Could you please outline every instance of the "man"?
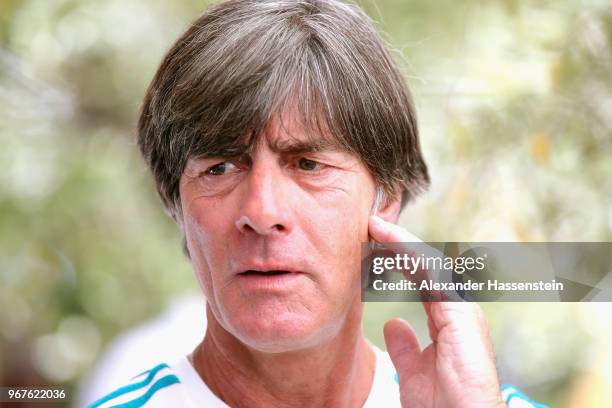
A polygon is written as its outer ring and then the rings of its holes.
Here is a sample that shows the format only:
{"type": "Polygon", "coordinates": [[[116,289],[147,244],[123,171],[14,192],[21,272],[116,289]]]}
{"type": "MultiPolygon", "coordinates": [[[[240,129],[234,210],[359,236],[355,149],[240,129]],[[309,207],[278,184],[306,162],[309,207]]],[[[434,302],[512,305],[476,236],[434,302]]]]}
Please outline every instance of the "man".
{"type": "Polygon", "coordinates": [[[436,303],[425,304],[433,344],[421,351],[414,331],[405,321],[393,320],[384,327],[389,356],[365,340],[361,327],[360,242],[399,242],[411,240],[410,234],[394,224],[402,207],[426,188],[430,180],[420,151],[415,114],[409,92],[388,51],[368,18],[357,7],[334,0],[270,1],[232,0],[210,8],[180,37],[164,59],[147,92],[139,124],[139,144],[166,208],[185,234],[185,248],[207,300],[208,325],[204,339],[191,355],[171,366],[162,364],[137,376],[128,384],[90,406],[315,407],[403,406],[408,407],[504,407],[484,316],[476,304],[436,303]]]}

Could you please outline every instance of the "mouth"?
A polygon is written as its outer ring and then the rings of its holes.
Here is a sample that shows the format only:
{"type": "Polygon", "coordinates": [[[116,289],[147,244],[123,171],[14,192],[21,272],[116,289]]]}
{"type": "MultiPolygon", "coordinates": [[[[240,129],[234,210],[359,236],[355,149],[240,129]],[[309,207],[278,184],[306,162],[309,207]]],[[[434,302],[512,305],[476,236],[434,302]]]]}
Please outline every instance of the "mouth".
{"type": "Polygon", "coordinates": [[[297,271],[278,269],[262,270],[250,269],[237,274],[237,276],[242,285],[250,290],[260,290],[277,292],[288,290],[295,290],[297,286],[305,283],[305,279],[301,279],[306,275],[304,273],[297,271]]]}
{"type": "Polygon", "coordinates": [[[239,275],[248,276],[276,276],[294,273],[299,273],[286,270],[269,270],[265,271],[257,270],[248,270],[241,273],[239,273],[239,275]]]}

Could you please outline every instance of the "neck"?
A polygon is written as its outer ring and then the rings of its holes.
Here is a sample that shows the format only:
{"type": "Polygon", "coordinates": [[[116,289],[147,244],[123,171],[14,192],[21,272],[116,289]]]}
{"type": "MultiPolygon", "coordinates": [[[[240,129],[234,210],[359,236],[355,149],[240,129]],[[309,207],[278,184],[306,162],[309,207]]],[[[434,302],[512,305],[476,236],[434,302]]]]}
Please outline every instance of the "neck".
{"type": "Polygon", "coordinates": [[[207,307],[208,323],[206,335],[203,341],[195,350],[193,356],[193,363],[196,370],[212,392],[232,407],[341,407],[361,407],[365,403],[373,381],[375,358],[373,351],[363,335],[361,328],[361,313],[362,307],[360,303],[353,307],[357,310],[349,312],[349,318],[336,336],[329,341],[311,348],[281,353],[265,353],[252,349],[221,327],[207,307]]]}

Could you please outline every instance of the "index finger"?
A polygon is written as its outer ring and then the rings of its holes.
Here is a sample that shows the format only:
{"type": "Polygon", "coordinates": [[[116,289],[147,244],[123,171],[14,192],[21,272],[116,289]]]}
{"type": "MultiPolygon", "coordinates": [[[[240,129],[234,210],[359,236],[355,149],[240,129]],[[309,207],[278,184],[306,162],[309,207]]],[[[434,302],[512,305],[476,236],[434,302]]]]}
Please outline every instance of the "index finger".
{"type": "MultiPolygon", "coordinates": [[[[405,229],[393,223],[388,222],[377,216],[370,216],[369,231],[371,238],[380,243],[417,243],[427,247],[427,250],[437,254],[439,251],[427,245],[419,238],[405,229]]],[[[422,281],[431,279],[431,271],[427,269],[422,268],[411,272],[404,272],[404,276],[409,280],[418,284],[422,281]]],[[[439,290],[424,290],[420,292],[422,301],[444,300],[448,297],[439,290]]],[[[408,245],[402,245],[403,250],[411,256],[415,256],[415,250],[408,245]]]]}
{"type": "Polygon", "coordinates": [[[369,223],[369,234],[375,241],[383,243],[404,242],[423,242],[423,241],[405,229],[393,223],[388,222],[377,216],[370,216],[369,223]]]}

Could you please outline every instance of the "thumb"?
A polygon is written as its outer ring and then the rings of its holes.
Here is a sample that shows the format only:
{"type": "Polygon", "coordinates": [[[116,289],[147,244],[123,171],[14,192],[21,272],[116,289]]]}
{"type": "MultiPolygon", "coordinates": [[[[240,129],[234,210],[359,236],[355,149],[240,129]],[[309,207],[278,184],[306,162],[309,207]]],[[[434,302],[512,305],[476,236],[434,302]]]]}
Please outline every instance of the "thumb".
{"type": "Polygon", "coordinates": [[[420,354],[421,350],[417,336],[413,328],[405,321],[401,319],[393,319],[386,323],[384,327],[384,336],[387,350],[398,373],[398,376],[403,377],[414,365],[415,360],[420,354]]]}

